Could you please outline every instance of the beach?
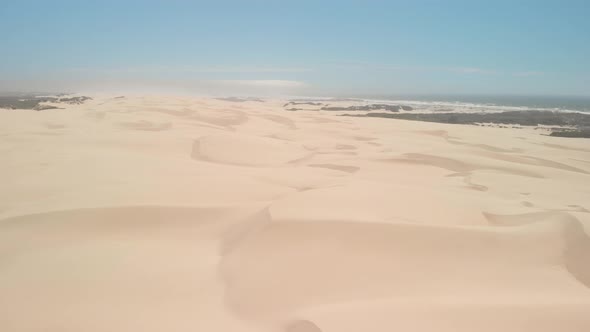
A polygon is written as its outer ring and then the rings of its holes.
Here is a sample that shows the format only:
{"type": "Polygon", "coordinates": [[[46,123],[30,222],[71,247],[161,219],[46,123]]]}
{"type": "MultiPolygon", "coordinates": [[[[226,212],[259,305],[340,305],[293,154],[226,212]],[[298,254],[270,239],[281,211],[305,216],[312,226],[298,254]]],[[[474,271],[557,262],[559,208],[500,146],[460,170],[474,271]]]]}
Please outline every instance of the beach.
{"type": "Polygon", "coordinates": [[[0,110],[0,331],[96,332],[101,331],[246,331],[331,332],[374,331],[585,332],[590,330],[590,147],[586,138],[549,137],[546,131],[529,128],[503,128],[350,116],[305,105],[286,105],[290,100],[156,96],[99,96],[47,110],[0,110]]]}

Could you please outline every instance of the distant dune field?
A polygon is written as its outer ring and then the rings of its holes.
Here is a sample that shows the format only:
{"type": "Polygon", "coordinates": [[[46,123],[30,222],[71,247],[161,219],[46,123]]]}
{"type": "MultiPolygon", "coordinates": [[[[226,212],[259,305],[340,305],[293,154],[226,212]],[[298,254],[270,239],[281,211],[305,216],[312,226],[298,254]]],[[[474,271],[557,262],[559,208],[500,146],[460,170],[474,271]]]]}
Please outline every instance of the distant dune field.
{"type": "Polygon", "coordinates": [[[317,105],[281,100],[147,96],[95,96],[43,110],[0,110],[0,331],[101,332],[219,331],[320,332],[397,331],[440,332],[588,332],[590,327],[590,148],[588,139],[545,136],[540,130],[484,127],[368,117],[339,116],[335,110],[320,110],[317,105]]]}

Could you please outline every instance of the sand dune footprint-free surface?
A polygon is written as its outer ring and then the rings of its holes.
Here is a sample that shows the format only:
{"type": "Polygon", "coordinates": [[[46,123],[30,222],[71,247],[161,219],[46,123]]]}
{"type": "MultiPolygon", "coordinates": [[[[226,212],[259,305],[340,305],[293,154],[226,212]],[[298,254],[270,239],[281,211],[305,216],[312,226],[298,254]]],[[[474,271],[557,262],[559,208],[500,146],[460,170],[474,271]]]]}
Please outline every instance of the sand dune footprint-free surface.
{"type": "Polygon", "coordinates": [[[221,264],[223,277],[226,283],[226,298],[231,308],[245,317],[261,317],[299,310],[305,307],[352,301],[365,301],[392,298],[437,298],[470,296],[489,296],[491,291],[498,300],[509,302],[517,298],[526,301],[532,294],[550,297],[587,291],[586,284],[590,280],[584,260],[590,253],[589,238],[573,221],[563,219],[499,229],[484,227],[444,227],[423,225],[370,223],[338,221],[330,222],[268,222],[255,232],[248,234],[226,254],[221,264]],[[568,282],[577,277],[578,282],[568,282]]]}
{"type": "Polygon", "coordinates": [[[245,135],[231,134],[224,135],[220,134],[201,137],[194,141],[191,156],[193,159],[231,165],[252,166],[282,166],[303,158],[311,153],[299,144],[267,137],[261,137],[245,135]]]}

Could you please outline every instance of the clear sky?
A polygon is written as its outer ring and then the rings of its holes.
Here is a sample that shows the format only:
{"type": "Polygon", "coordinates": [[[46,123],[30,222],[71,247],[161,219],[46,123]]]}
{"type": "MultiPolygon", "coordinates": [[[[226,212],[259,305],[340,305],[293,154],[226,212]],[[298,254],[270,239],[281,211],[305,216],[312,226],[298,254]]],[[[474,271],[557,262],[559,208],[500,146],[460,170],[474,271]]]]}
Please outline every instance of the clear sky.
{"type": "Polygon", "coordinates": [[[275,89],[293,93],[344,94],[349,93],[368,94],[553,94],[590,95],[590,1],[497,0],[431,1],[153,1],[98,1],[53,1],[0,0],[0,89],[6,90],[26,88],[39,89],[139,85],[184,86],[195,90],[212,88],[275,89]]]}

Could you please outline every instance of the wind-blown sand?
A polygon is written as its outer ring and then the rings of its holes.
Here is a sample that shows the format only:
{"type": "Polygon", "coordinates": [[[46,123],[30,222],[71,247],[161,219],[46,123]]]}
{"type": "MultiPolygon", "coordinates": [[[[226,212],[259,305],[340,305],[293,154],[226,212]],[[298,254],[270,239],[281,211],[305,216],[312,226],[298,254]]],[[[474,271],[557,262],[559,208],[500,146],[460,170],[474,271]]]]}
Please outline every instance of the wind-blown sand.
{"type": "Polygon", "coordinates": [[[81,105],[68,105],[58,111],[0,111],[0,331],[96,332],[101,331],[262,331],[313,332],[408,331],[521,332],[590,331],[590,149],[589,140],[547,137],[530,130],[487,128],[373,118],[338,117],[329,112],[283,110],[284,100],[248,101],[170,97],[96,98],[81,105]]]}

